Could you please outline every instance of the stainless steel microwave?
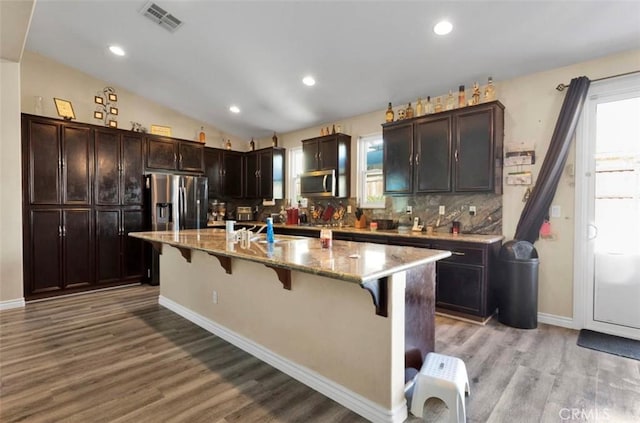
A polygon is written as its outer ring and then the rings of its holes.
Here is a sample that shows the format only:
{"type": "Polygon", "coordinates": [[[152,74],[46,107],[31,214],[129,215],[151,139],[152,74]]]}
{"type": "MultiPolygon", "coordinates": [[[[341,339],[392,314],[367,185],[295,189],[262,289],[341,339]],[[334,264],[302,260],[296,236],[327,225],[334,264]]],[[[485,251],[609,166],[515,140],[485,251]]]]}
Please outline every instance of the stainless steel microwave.
{"type": "Polygon", "coordinates": [[[300,178],[301,186],[301,196],[306,198],[319,197],[331,197],[335,196],[336,189],[335,170],[331,169],[332,170],[322,170],[307,172],[303,173],[300,178]]]}

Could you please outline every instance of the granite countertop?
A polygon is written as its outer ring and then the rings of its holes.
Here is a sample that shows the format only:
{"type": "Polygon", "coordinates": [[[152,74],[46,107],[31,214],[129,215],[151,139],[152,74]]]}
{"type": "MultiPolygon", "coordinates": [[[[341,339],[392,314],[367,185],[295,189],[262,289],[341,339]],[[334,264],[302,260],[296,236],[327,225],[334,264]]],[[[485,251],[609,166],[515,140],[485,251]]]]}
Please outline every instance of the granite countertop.
{"type": "MultiPolygon", "coordinates": [[[[504,236],[500,235],[468,234],[460,234],[456,235],[446,232],[434,232],[432,235],[425,232],[416,232],[412,231],[404,232],[400,232],[396,229],[390,230],[382,230],[372,231],[368,229],[359,229],[352,227],[346,227],[329,227],[334,232],[361,234],[376,236],[387,236],[402,237],[411,239],[455,241],[462,242],[490,244],[504,240],[504,236]]],[[[299,230],[305,230],[319,232],[322,228],[321,226],[303,225],[296,225],[274,224],[274,227],[299,230]]],[[[265,222],[249,221],[237,222],[235,224],[263,226],[265,222]]],[[[224,227],[224,222],[209,223],[209,227],[224,227]]]]}
{"type": "Polygon", "coordinates": [[[210,228],[197,230],[142,232],[129,233],[130,236],[153,242],[161,243],[184,249],[199,250],[219,256],[242,259],[282,268],[310,273],[350,282],[361,283],[380,278],[421,265],[448,257],[452,254],[448,251],[409,247],[333,240],[331,249],[321,249],[320,238],[314,238],[280,235],[276,235],[276,242],[272,244],[253,240],[248,248],[241,248],[240,243],[227,242],[224,229],[210,228]]]}

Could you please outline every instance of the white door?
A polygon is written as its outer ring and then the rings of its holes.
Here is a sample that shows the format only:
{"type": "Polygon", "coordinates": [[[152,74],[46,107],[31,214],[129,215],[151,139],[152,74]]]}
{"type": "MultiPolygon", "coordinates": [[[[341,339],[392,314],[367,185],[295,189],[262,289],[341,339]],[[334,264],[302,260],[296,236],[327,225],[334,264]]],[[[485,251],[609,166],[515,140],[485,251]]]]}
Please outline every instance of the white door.
{"type": "Polygon", "coordinates": [[[633,75],[599,82],[591,85],[583,116],[583,127],[578,139],[576,170],[577,195],[576,266],[577,271],[576,288],[582,287],[583,296],[575,300],[583,302],[583,327],[598,331],[640,340],[640,75],[633,75]]]}

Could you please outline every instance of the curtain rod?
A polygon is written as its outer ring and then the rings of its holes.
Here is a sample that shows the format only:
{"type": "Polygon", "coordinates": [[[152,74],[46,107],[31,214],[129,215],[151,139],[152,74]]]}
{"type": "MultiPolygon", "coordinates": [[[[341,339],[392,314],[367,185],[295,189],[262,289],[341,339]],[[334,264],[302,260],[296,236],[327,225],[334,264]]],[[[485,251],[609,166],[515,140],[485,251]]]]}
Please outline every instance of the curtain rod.
{"type": "MultiPolygon", "coordinates": [[[[609,76],[596,79],[595,79],[590,82],[595,82],[613,78],[629,75],[633,74],[640,73],[640,69],[636,71],[632,71],[624,73],[609,76]]],[[[567,84],[561,83],[557,85],[556,90],[560,91],[561,92],[565,90],[567,88],[569,88],[570,84],[567,84]]]]}

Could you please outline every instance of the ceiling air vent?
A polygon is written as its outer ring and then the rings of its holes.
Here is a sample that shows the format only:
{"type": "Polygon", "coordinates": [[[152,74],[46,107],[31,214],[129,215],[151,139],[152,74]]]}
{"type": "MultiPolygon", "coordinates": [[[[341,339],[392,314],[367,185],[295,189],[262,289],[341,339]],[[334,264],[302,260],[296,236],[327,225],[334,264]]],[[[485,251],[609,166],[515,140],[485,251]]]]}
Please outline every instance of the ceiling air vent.
{"type": "Polygon", "coordinates": [[[140,12],[141,14],[170,32],[175,32],[181,25],[182,27],[183,22],[171,14],[166,11],[155,3],[150,1],[142,8],[140,12]]]}

